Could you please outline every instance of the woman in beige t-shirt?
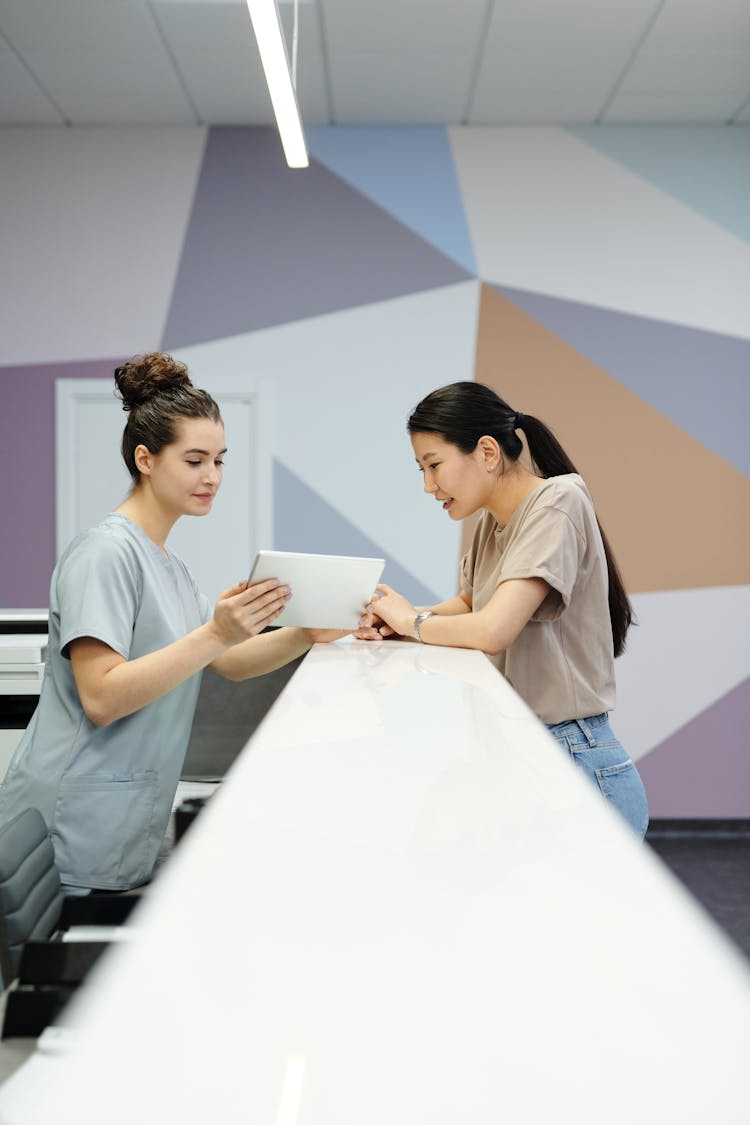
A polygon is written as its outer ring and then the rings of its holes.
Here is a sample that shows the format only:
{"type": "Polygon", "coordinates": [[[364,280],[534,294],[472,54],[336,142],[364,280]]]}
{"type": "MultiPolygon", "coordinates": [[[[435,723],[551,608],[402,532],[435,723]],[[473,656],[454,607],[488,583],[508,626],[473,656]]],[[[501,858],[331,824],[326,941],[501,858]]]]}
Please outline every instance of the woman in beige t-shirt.
{"type": "Polygon", "coordinates": [[[622,652],[633,614],[612,553],[599,525],[587,487],[551,431],[536,418],[515,412],[491,389],[475,382],[459,382],[432,392],[415,409],[406,423],[426,490],[455,521],[483,511],[470,548],[461,565],[461,593],[456,597],[420,611],[385,584],[378,587],[381,597],[368,607],[360,636],[410,636],[423,643],[478,649],[485,652],[575,761],[641,837],[648,824],[647,798],[636,768],[612,732],[607,717],[615,702],[614,658],[622,652]],[[532,463],[524,464],[520,429],[525,435],[532,463]]]}

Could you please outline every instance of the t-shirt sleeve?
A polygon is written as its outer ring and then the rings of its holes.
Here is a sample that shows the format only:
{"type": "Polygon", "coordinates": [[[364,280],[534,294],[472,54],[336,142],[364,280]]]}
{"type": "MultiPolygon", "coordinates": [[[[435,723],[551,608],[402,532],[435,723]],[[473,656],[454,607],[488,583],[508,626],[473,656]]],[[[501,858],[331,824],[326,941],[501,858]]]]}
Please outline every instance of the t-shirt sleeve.
{"type": "Polygon", "coordinates": [[[73,640],[87,636],[101,641],[128,660],[131,646],[133,629],[141,597],[141,575],[135,560],[125,544],[108,535],[94,535],[84,540],[63,563],[57,578],[56,586],[60,618],[60,649],[62,657],[69,658],[69,645],[73,640]]]}
{"type": "Polygon", "coordinates": [[[501,580],[536,577],[544,579],[551,587],[547,596],[532,617],[531,621],[548,621],[558,619],[569,604],[585,545],[581,534],[569,514],[555,507],[540,507],[529,514],[515,539],[504,555],[501,580]]]}

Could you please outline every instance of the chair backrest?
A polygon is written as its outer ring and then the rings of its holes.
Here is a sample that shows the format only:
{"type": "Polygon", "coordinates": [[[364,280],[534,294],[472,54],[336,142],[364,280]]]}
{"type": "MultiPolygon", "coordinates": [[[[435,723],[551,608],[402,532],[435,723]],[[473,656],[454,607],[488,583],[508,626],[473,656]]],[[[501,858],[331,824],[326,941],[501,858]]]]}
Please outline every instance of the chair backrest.
{"type": "Polygon", "coordinates": [[[0,828],[0,969],[5,987],[17,976],[22,949],[26,941],[47,939],[56,929],[62,908],[63,898],[59,876],[54,861],[54,851],[44,819],[38,809],[28,809],[0,828]]]}

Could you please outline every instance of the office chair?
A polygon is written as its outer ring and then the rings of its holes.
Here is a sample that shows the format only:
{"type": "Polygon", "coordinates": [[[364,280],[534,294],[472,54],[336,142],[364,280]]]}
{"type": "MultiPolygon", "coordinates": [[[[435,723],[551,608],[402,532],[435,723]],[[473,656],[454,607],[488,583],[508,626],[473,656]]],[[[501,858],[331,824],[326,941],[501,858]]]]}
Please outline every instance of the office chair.
{"type": "Polygon", "coordinates": [[[54,850],[44,819],[37,809],[28,809],[0,828],[0,969],[4,986],[9,989],[1,1038],[13,1035],[38,1035],[57,1015],[66,1001],[107,946],[107,940],[66,942],[63,933],[76,925],[96,925],[117,926],[123,923],[139,896],[99,895],[79,897],[64,897],[54,859],[54,850]]]}

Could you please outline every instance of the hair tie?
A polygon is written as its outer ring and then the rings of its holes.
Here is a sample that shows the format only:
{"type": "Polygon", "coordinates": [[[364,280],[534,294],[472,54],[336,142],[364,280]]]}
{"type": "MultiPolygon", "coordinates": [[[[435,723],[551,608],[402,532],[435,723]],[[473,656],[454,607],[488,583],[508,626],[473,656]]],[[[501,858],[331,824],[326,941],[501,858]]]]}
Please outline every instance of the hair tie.
{"type": "Polygon", "coordinates": [[[514,423],[513,427],[515,431],[516,429],[522,428],[522,424],[524,420],[524,414],[520,412],[516,412],[514,419],[514,423]]]}

